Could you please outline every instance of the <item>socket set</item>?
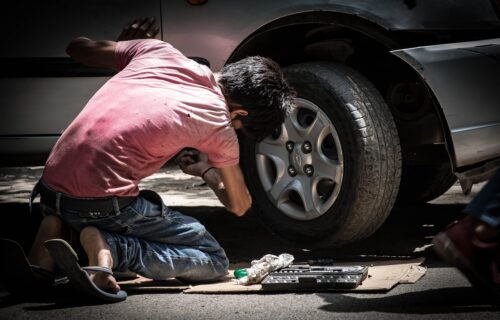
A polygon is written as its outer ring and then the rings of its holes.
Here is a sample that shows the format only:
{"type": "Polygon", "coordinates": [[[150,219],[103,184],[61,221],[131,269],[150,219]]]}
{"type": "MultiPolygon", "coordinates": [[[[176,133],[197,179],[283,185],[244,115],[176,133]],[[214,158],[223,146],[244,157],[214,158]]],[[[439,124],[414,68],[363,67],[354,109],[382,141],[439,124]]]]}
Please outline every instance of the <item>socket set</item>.
{"type": "Polygon", "coordinates": [[[323,265],[319,266],[303,265],[291,265],[291,266],[272,272],[266,277],[262,283],[263,290],[304,290],[327,289],[353,289],[359,286],[366,278],[368,274],[368,267],[364,266],[327,266],[323,265]]]}

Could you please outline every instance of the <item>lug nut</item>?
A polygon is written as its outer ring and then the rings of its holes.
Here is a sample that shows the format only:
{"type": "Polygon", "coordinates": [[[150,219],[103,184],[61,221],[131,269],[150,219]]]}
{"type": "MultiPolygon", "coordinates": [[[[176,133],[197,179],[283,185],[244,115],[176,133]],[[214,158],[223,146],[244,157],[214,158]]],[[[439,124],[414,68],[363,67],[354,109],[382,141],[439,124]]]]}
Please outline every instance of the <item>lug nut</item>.
{"type": "Polygon", "coordinates": [[[292,177],[296,176],[297,175],[297,171],[293,166],[289,166],[288,169],[288,174],[292,177]]]}
{"type": "Polygon", "coordinates": [[[310,153],[312,150],[312,146],[310,142],[309,141],[305,141],[302,145],[302,151],[305,153],[310,153]]]}
{"type": "Polygon", "coordinates": [[[314,174],[314,169],[312,165],[305,165],[303,168],[304,173],[306,173],[306,175],[310,177],[311,176],[314,174]]]}
{"type": "Polygon", "coordinates": [[[290,141],[287,141],[286,144],[286,148],[288,152],[292,152],[294,148],[294,142],[290,141]]]}

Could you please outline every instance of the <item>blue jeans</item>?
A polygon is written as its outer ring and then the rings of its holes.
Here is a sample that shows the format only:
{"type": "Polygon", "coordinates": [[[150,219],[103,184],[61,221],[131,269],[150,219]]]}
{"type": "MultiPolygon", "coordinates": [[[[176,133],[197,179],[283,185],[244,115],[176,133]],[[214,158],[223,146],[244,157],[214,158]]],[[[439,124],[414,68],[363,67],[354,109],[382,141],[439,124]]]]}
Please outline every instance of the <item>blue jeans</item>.
{"type": "Polygon", "coordinates": [[[500,171],[499,169],[478,194],[469,204],[464,210],[464,212],[479,219],[494,228],[500,228],[500,171]]]}
{"type": "MultiPolygon", "coordinates": [[[[60,213],[61,218],[70,226],[77,231],[81,231],[85,226],[94,226],[101,231],[110,247],[114,261],[113,270],[118,271],[124,271],[129,270],[145,277],[157,280],[162,280],[173,277],[186,281],[202,281],[213,280],[226,275],[229,263],[224,251],[210,233],[195,219],[173,210],[164,205],[159,195],[151,191],[142,191],[140,195],[127,207],[120,209],[120,214],[116,216],[93,218],[80,217],[79,212],[63,208],[60,213]]],[[[43,214],[58,214],[54,209],[46,206],[41,204],[43,214]]]]}

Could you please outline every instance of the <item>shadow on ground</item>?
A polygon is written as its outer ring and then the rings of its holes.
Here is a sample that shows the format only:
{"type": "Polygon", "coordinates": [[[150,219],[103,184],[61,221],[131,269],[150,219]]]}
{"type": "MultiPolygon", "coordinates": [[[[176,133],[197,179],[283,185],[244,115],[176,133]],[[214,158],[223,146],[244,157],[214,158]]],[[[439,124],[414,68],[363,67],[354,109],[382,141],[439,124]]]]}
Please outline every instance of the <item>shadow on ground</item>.
{"type": "Polygon", "coordinates": [[[192,215],[201,221],[207,228],[221,243],[232,261],[248,261],[262,256],[267,253],[279,254],[285,252],[291,253],[296,257],[296,261],[303,261],[321,258],[333,258],[339,260],[381,259],[385,258],[426,256],[429,252],[428,248],[434,235],[445,228],[449,223],[462,217],[461,212],[465,206],[461,204],[426,204],[421,206],[405,208],[395,208],[385,223],[374,235],[363,241],[342,248],[324,249],[316,249],[310,246],[298,245],[280,239],[259,222],[255,215],[249,215],[242,218],[235,217],[220,208],[176,208],[180,211],[192,215]]]}
{"type": "Polygon", "coordinates": [[[500,310],[499,308],[488,304],[486,299],[480,296],[474,288],[470,287],[455,287],[451,288],[446,288],[432,289],[414,292],[408,292],[397,295],[384,295],[379,298],[372,297],[366,298],[353,295],[341,295],[319,294],[327,304],[321,307],[321,310],[339,313],[352,313],[375,312],[409,314],[442,314],[465,313],[472,313],[480,311],[496,311],[500,310]]]}
{"type": "MultiPolygon", "coordinates": [[[[321,258],[332,258],[346,260],[350,259],[391,258],[405,256],[421,256],[426,254],[428,245],[435,234],[446,227],[450,222],[461,217],[461,211],[465,205],[457,204],[427,204],[420,206],[405,208],[395,208],[390,216],[381,228],[372,236],[361,242],[341,248],[325,249],[315,249],[309,246],[302,246],[285,241],[279,238],[271,232],[252,214],[239,218],[229,213],[220,207],[173,207],[179,211],[199,219],[219,241],[233,262],[248,261],[258,258],[267,253],[277,254],[287,252],[295,255],[297,261],[321,258]]],[[[41,215],[37,204],[30,215],[27,204],[17,203],[0,203],[0,213],[2,221],[0,225],[0,237],[14,239],[20,243],[28,251],[41,219],[41,215]]]]}

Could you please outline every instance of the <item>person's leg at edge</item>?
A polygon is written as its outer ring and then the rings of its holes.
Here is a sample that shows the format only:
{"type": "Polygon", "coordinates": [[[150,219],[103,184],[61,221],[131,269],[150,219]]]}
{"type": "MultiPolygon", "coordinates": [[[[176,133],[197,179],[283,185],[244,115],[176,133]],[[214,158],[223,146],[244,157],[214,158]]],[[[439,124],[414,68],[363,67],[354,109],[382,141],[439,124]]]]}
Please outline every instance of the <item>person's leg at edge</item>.
{"type": "Polygon", "coordinates": [[[450,225],[446,230],[436,235],[433,241],[437,253],[445,260],[462,271],[470,281],[487,299],[491,299],[496,304],[500,303],[500,241],[499,237],[500,219],[500,172],[499,170],[462,212],[468,216],[450,225]]]}
{"type": "Polygon", "coordinates": [[[499,232],[494,228],[490,226],[484,222],[479,222],[475,229],[475,234],[478,239],[484,242],[493,242],[498,241],[499,237],[499,232]]]}
{"type": "Polygon", "coordinates": [[[58,216],[54,215],[49,215],[44,217],[40,225],[32,247],[29,253],[28,258],[31,264],[39,266],[39,267],[48,271],[53,271],[55,267],[55,263],[54,261],[44,246],[44,242],[48,240],[58,238],[62,238],[63,234],[63,222],[58,216]]]}
{"type": "Polygon", "coordinates": [[[474,219],[477,224],[474,229],[474,233],[477,239],[484,242],[496,242],[499,240],[500,216],[500,169],[495,174],[479,193],[464,210],[464,212],[474,219]]]}
{"type": "MultiPolygon", "coordinates": [[[[111,249],[99,229],[92,226],[87,226],[80,232],[80,241],[88,257],[90,266],[96,266],[107,267],[112,269],[113,265],[113,258],[111,253],[111,249]]],[[[118,292],[120,288],[116,280],[112,275],[101,272],[91,272],[90,276],[92,280],[100,289],[111,292],[118,292]]]]}

